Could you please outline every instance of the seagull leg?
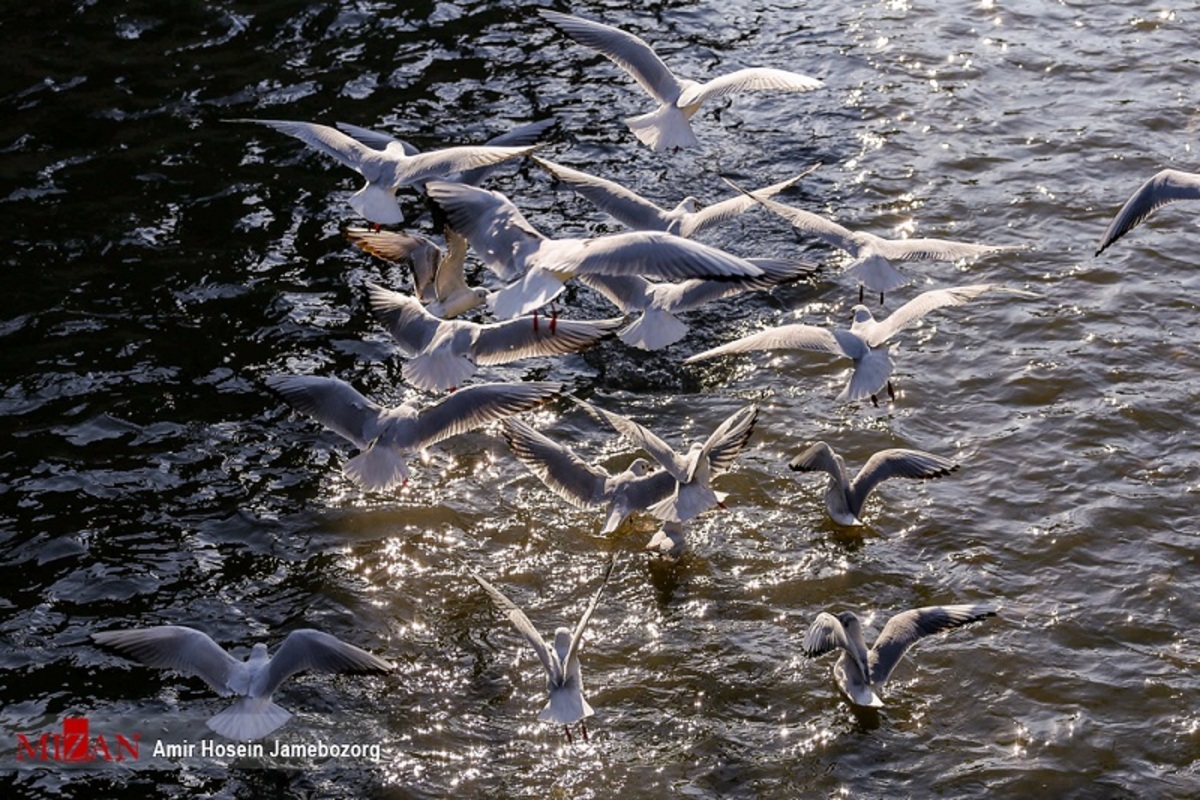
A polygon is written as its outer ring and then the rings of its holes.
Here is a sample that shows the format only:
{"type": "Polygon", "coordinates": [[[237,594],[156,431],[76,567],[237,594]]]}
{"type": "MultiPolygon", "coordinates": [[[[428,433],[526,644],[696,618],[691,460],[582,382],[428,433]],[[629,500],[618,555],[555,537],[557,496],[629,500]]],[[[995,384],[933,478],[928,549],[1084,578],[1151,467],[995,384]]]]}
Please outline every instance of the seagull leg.
{"type": "Polygon", "coordinates": [[[877,407],[879,406],[879,402],[876,395],[872,394],[871,397],[874,406],[877,407]]]}
{"type": "Polygon", "coordinates": [[[564,725],[564,729],[568,743],[569,744],[573,744],[573,739],[568,725],[564,725]]]}
{"type": "Polygon", "coordinates": [[[887,383],[887,389],[890,400],[895,401],[896,397],[891,381],[889,380],[887,383]]]}
{"type": "Polygon", "coordinates": [[[882,306],[884,303],[884,293],[882,290],[880,293],[880,305],[882,306]]]}
{"type": "Polygon", "coordinates": [[[589,738],[586,726],[585,720],[581,720],[580,725],[580,729],[584,742],[589,741],[589,738]]]}
{"type": "Polygon", "coordinates": [[[859,303],[862,304],[864,296],[864,285],[860,284],[860,290],[859,303]]]}
{"type": "Polygon", "coordinates": [[[549,327],[550,332],[552,335],[556,332],[557,320],[557,309],[556,304],[552,302],[551,305],[551,319],[549,327]]]}
{"type": "Polygon", "coordinates": [[[534,308],[533,315],[533,329],[535,333],[539,331],[538,316],[538,310],[534,308]]]}

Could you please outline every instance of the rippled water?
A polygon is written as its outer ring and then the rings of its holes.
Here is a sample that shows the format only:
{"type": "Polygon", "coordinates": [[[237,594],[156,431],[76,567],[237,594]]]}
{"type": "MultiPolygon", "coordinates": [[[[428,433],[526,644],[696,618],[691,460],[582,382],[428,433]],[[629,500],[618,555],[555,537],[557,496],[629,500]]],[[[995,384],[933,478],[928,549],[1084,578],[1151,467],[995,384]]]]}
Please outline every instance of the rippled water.
{"type": "MultiPolygon", "coordinates": [[[[547,29],[520,3],[59,3],[5,11],[6,69],[0,82],[0,194],[9,289],[0,296],[4,433],[0,488],[0,708],[4,779],[24,795],[170,794],[352,796],[839,796],[1186,797],[1200,792],[1196,412],[1199,388],[1195,206],[1166,209],[1098,259],[1090,255],[1109,218],[1139,183],[1163,165],[1196,171],[1198,13],[1131,2],[735,2],[650,4],[631,12],[601,1],[558,7],[642,34],[679,73],[704,77],[729,66],[772,64],[823,78],[820,93],[737,97],[695,118],[702,151],[659,155],[640,147],[617,120],[650,108],[618,69],[547,29]],[[348,247],[338,234],[356,178],[287,136],[220,121],[234,116],[349,122],[386,128],[423,147],[476,141],[552,113],[562,121],[550,157],[619,180],[667,205],[690,193],[710,202],[729,195],[719,175],[764,185],[821,161],[825,165],[782,199],[879,234],[944,236],[1031,248],[962,265],[914,264],[890,308],[924,287],[991,281],[1038,291],[1038,300],[989,297],[927,318],[898,348],[895,405],[836,405],[842,365],[807,356],[741,358],[681,369],[682,357],[779,320],[845,324],[856,293],[829,249],[797,239],[781,221],[756,212],[704,239],[744,255],[803,255],[826,266],[814,281],[692,313],[690,337],[646,358],[613,341],[586,355],[488,370],[490,379],[558,379],[684,444],[752,400],[763,408],[756,434],[735,471],[718,481],[731,507],[699,519],[680,564],[654,564],[638,552],[654,528],[645,516],[600,539],[600,515],[562,507],[487,431],[438,446],[398,495],[361,494],[339,474],[350,447],[266,392],[261,378],[279,370],[338,375],[384,401],[408,398],[391,344],[363,304],[363,281],[401,282],[401,272],[348,247]],[[13,735],[73,715],[209,715],[224,706],[195,680],[137,668],[88,644],[95,629],[171,623],[198,626],[231,647],[315,626],[395,659],[401,668],[387,679],[301,677],[276,698],[297,714],[288,735],[326,730],[384,744],[382,764],[336,760],[282,773],[207,763],[182,770],[13,770],[13,735]],[[994,600],[1000,616],[923,646],[897,672],[882,712],[861,714],[838,697],[828,659],[808,662],[797,649],[805,627],[820,609],[860,609],[877,629],[892,611],[921,604],[994,600]],[[534,718],[543,698],[538,665],[458,565],[459,558],[494,578],[546,629],[577,619],[610,550],[624,553],[583,650],[594,737],[572,747],[534,718]],[[945,481],[883,486],[862,532],[844,532],[823,516],[818,478],[797,479],[784,464],[805,442],[825,438],[857,465],[882,446],[912,446],[954,456],[963,468],[945,481]]],[[[543,231],[600,232],[617,228],[530,165],[496,179],[543,231]]],[[[614,468],[633,456],[586,417],[561,405],[536,416],[536,425],[614,468]]],[[[580,317],[612,313],[582,288],[566,301],[580,317]]],[[[413,229],[433,230],[420,202],[406,197],[413,229]]]]}

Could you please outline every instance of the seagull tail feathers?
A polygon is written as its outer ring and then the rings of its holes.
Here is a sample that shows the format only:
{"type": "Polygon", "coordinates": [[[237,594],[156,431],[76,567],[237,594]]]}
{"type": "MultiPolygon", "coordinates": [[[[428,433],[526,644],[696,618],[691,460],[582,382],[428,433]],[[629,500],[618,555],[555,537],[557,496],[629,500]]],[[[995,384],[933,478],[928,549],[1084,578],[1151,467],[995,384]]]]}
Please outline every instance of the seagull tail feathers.
{"type": "Polygon", "coordinates": [[[276,730],[287,722],[293,716],[287,711],[267,698],[243,697],[229,708],[207,720],[207,726],[219,734],[228,738],[238,740],[253,740],[260,739],[276,730]]]}

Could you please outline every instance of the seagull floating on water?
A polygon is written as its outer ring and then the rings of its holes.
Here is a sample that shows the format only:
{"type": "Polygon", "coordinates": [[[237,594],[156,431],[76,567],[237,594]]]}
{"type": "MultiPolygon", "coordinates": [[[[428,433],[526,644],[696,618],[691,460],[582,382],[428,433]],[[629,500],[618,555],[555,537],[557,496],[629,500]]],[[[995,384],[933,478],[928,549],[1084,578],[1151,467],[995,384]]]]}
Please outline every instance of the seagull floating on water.
{"type": "Polygon", "coordinates": [[[822,611],[805,634],[802,643],[803,652],[810,657],[816,657],[837,649],[843,650],[834,667],[835,679],[843,692],[854,704],[879,708],[884,704],[878,694],[903,656],[911,646],[924,637],[995,615],[993,607],[987,604],[924,607],[905,611],[891,617],[868,652],[861,623],[857,615],[848,611],[835,615],[822,611]]]}
{"type": "Polygon", "coordinates": [[[604,505],[607,509],[602,534],[613,533],[632,512],[645,510],[666,499],[675,492],[676,479],[666,471],[652,472],[648,460],[637,458],[623,471],[614,475],[581,459],[569,448],[555,442],[521,421],[509,418],[503,422],[503,435],[514,455],[550,489],[563,499],[580,508],[604,505]]]}
{"type": "Polygon", "coordinates": [[[235,119],[230,121],[265,125],[296,138],[358,172],[368,181],[361,189],[349,198],[350,205],[367,220],[377,224],[398,224],[405,220],[396,197],[396,191],[401,187],[456,175],[467,170],[491,165],[532,152],[537,146],[511,147],[475,146],[453,147],[408,156],[402,143],[396,142],[381,150],[366,145],[333,127],[309,122],[255,119],[235,119]]]}
{"type": "Polygon", "coordinates": [[[416,298],[388,290],[372,283],[366,283],[369,303],[374,314],[385,325],[407,359],[402,370],[403,378],[415,387],[429,391],[455,389],[481,365],[503,364],[527,358],[581,352],[612,334],[626,322],[623,317],[601,320],[575,320],[557,319],[552,325],[542,326],[520,318],[498,323],[481,324],[468,321],[439,319],[428,312],[416,298]]]}
{"type": "Polygon", "coordinates": [[[355,444],[362,452],[345,463],[343,473],[367,490],[384,490],[409,479],[407,460],[423,449],[451,437],[533,408],[559,394],[563,387],[561,383],[537,382],[481,384],[462,389],[434,404],[421,408],[408,402],[388,409],[365,397],[340,379],[310,376],[276,375],[266,378],[267,385],[281,394],[289,404],[355,444]]]}
{"type": "Polygon", "coordinates": [[[1107,228],[1095,252],[1097,256],[1127,233],[1139,225],[1161,206],[1180,200],[1200,199],[1200,174],[1166,169],[1157,173],[1148,180],[1128,199],[1107,228]]]}
{"type": "Polygon", "coordinates": [[[563,725],[568,741],[572,741],[569,725],[580,721],[580,730],[585,742],[588,738],[585,720],[595,712],[584,698],[579,655],[583,633],[598,604],[601,595],[616,562],[615,552],[603,573],[600,584],[574,630],[563,627],[556,628],[552,642],[545,641],[522,610],[494,586],[474,571],[470,575],[487,593],[498,608],[528,642],[538,656],[547,675],[548,702],[538,716],[539,720],[563,725]]]}
{"type": "Polygon", "coordinates": [[[755,197],[769,198],[787,189],[821,165],[816,165],[787,180],[756,190],[753,197],[743,193],[702,208],[695,197],[687,196],[676,206],[668,211],[615,182],[601,178],[534,156],[532,160],[547,171],[556,179],[587,199],[598,208],[633,230],[657,230],[688,238],[720,223],[733,219],[756,204],[755,197]]]}
{"type": "Polygon", "coordinates": [[[944,307],[961,305],[987,292],[996,291],[1027,297],[1037,297],[1032,293],[993,284],[978,284],[968,286],[927,291],[900,307],[888,317],[877,321],[867,307],[860,304],[853,307],[853,325],[848,329],[829,330],[806,324],[789,324],[767,329],[702,352],[685,359],[684,363],[692,363],[728,354],[759,350],[798,349],[835,354],[851,358],[854,363],[849,383],[837,397],[837,402],[850,402],[868,397],[877,405],[876,394],[886,386],[890,396],[895,397],[889,380],[894,367],[886,342],[896,334],[912,325],[933,310],[944,307]]]}
{"type": "Polygon", "coordinates": [[[592,238],[570,238],[550,239],[535,229],[508,198],[501,193],[455,183],[431,182],[425,187],[430,198],[446,212],[450,225],[465,236],[484,264],[508,284],[492,297],[492,312],[504,319],[532,312],[550,302],[563,290],[565,281],[577,275],[594,274],[623,276],[634,275],[671,280],[698,278],[734,278],[762,276],[762,270],[745,260],[712,247],[658,231],[639,231],[613,234],[592,238]]]}
{"type": "Polygon", "coordinates": [[[187,675],[197,676],[222,697],[237,696],[241,698],[231,707],[207,720],[208,728],[231,739],[247,740],[262,738],[285,724],[291,717],[290,713],[272,701],[272,695],[288,677],[303,671],[385,673],[395,669],[393,664],[329,634],[310,629],[293,630],[282,642],[273,656],[268,656],[267,645],[256,643],[245,660],[237,660],[205,633],[188,627],[168,625],[154,627],[101,632],[91,635],[95,643],[113,648],[149,666],[172,669],[187,675]]]}
{"type": "Polygon", "coordinates": [[[453,318],[486,303],[491,293],[483,287],[472,287],[467,284],[464,271],[465,260],[468,248],[466,240],[449,227],[445,228],[446,250],[442,250],[435,242],[421,235],[382,230],[348,227],[342,230],[343,235],[354,245],[379,258],[398,264],[409,263],[412,271],[415,295],[433,316],[445,319],[453,318]]]}
{"type": "Polygon", "coordinates": [[[757,406],[752,405],[735,412],[702,443],[694,443],[686,454],[681,455],[658,436],[630,418],[596,407],[577,398],[571,398],[594,416],[609,423],[621,435],[651,455],[676,480],[676,489],[671,495],[648,508],[651,514],[663,521],[680,523],[685,522],[714,506],[722,505],[727,495],[715,492],[711,487],[711,480],[730,468],[751,436],[758,414],[757,406]]]}
{"type": "MultiPolygon", "coordinates": [[[[891,264],[895,261],[930,260],[951,262],[997,252],[1025,249],[1023,245],[981,245],[934,238],[887,239],[868,233],[851,231],[837,223],[817,214],[777,202],[759,192],[745,192],[770,211],[788,220],[795,228],[808,233],[850,254],[854,259],[845,271],[860,283],[860,304],[863,299],[862,286],[879,293],[882,304],[884,294],[908,283],[909,279],[891,264]]],[[[733,187],[745,191],[730,182],[733,187]]]]}
{"type": "Polygon", "coordinates": [[[867,498],[880,483],[891,478],[927,479],[942,477],[957,469],[958,465],[948,459],[918,450],[893,448],[876,452],[851,480],[843,458],[824,442],[817,442],[795,457],[788,465],[792,470],[801,472],[822,471],[828,473],[829,477],[824,497],[828,514],[838,524],[848,526],[863,526],[860,516],[862,508],[867,498]]]}
{"type": "Polygon", "coordinates": [[[599,52],[631,75],[659,104],[655,111],[624,120],[632,131],[644,144],[657,151],[699,146],[689,121],[704,102],[741,91],[762,90],[805,92],[824,86],[820,80],[793,72],[771,68],[753,68],[741,69],[706,82],[700,83],[674,75],[649,45],[639,37],[614,27],[574,16],[539,8],[542,16],[578,42],[599,52]]]}

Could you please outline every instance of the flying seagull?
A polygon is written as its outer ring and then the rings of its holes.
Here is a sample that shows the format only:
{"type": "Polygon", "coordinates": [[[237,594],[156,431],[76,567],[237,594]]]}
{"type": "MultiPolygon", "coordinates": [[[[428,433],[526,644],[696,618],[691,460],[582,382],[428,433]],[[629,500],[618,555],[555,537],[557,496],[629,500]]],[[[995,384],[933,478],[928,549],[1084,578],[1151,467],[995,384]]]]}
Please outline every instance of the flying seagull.
{"type": "Polygon", "coordinates": [[[413,274],[414,293],[432,315],[445,319],[451,319],[486,303],[491,293],[483,287],[472,287],[467,284],[464,269],[468,247],[466,239],[447,226],[445,230],[446,250],[442,250],[435,242],[423,236],[400,232],[352,227],[343,228],[342,233],[352,244],[377,257],[398,264],[409,263],[413,274]]]}
{"type": "Polygon", "coordinates": [[[860,518],[862,508],[867,498],[880,483],[891,478],[927,479],[942,477],[957,469],[958,465],[945,458],[921,451],[908,449],[886,449],[873,454],[855,476],[851,479],[843,458],[824,442],[817,442],[804,450],[788,464],[792,470],[802,472],[822,471],[828,473],[828,482],[824,497],[827,513],[837,524],[848,526],[859,526],[863,524],[860,518]]]}
{"type": "Polygon", "coordinates": [[[604,320],[557,320],[554,326],[538,326],[520,318],[498,323],[483,324],[459,320],[443,320],[430,314],[416,298],[388,290],[372,283],[366,283],[368,298],[372,310],[400,346],[401,352],[408,358],[402,369],[403,378],[417,388],[431,391],[456,388],[481,365],[503,364],[527,358],[579,352],[612,334],[626,322],[623,317],[604,320]]]}
{"type": "Polygon", "coordinates": [[[535,407],[561,392],[563,384],[550,382],[497,383],[475,385],[458,391],[436,403],[420,408],[410,402],[388,409],[365,397],[340,379],[310,376],[275,375],[267,378],[265,382],[297,410],[310,416],[356,445],[362,452],[347,461],[343,473],[367,490],[385,490],[409,478],[409,472],[406,461],[423,449],[449,438],[535,407]]]}
{"type": "Polygon", "coordinates": [[[287,678],[302,671],[386,673],[395,668],[393,664],[329,634],[310,629],[297,629],[288,634],[273,656],[268,656],[267,644],[255,644],[246,660],[237,660],[205,633],[185,626],[166,625],[146,628],[109,631],[93,634],[92,638],[98,644],[111,647],[149,666],[171,669],[187,675],[197,676],[222,697],[239,696],[237,703],[206,721],[209,728],[228,738],[243,740],[260,739],[285,724],[291,717],[290,713],[272,701],[272,695],[287,678]]]}
{"type": "Polygon", "coordinates": [[[456,175],[465,170],[487,166],[532,152],[537,147],[503,147],[481,146],[452,147],[413,155],[407,155],[401,143],[390,144],[382,151],[366,145],[333,127],[315,123],[296,121],[253,119],[236,119],[228,121],[266,125],[295,138],[358,172],[367,183],[349,199],[350,205],[363,217],[376,224],[397,224],[405,221],[396,197],[396,191],[401,187],[456,175]]]}
{"type": "MultiPolygon", "coordinates": [[[[908,283],[909,279],[893,266],[892,262],[925,260],[953,262],[992,253],[1024,249],[1023,245],[983,245],[933,238],[888,239],[864,232],[853,232],[835,222],[817,214],[777,202],[759,192],[746,193],[769,210],[789,221],[795,228],[813,235],[831,245],[848,253],[854,259],[845,271],[860,283],[859,303],[863,302],[863,287],[880,293],[881,304],[884,294],[908,283]]],[[[727,181],[741,192],[740,187],[727,181]]]]}
{"type": "Polygon", "coordinates": [[[492,297],[492,310],[498,318],[506,319],[533,311],[551,302],[563,289],[566,280],[581,274],[634,275],[671,280],[698,278],[733,278],[762,276],[762,270],[747,261],[706,245],[658,231],[635,231],[588,238],[549,239],[531,225],[512,202],[501,193],[455,183],[435,181],[425,185],[428,196],[444,210],[452,227],[464,235],[482,262],[508,284],[492,297]]]}
{"type": "Polygon", "coordinates": [[[555,442],[522,421],[510,418],[503,422],[503,435],[514,455],[550,489],[563,499],[579,508],[606,506],[606,519],[601,534],[613,533],[632,512],[645,510],[669,497],[675,491],[676,479],[669,473],[662,470],[652,472],[648,460],[637,458],[622,472],[614,474],[584,461],[569,448],[555,442]]]}
{"type": "Polygon", "coordinates": [[[649,45],[639,37],[614,27],[562,13],[539,9],[543,17],[578,42],[599,52],[631,75],[659,104],[655,111],[624,120],[638,139],[656,151],[698,146],[689,121],[704,102],[741,91],[764,90],[803,92],[823,87],[821,80],[793,72],[764,67],[741,69],[703,83],[675,76],[649,45]]]}
{"type": "Polygon", "coordinates": [[[689,357],[683,363],[692,363],[728,354],[759,350],[798,349],[834,354],[852,359],[853,368],[849,382],[836,399],[840,402],[850,402],[868,397],[878,406],[876,394],[886,386],[890,396],[894,397],[890,379],[894,366],[886,344],[894,335],[907,328],[935,309],[963,304],[989,291],[998,291],[1028,297],[1036,297],[1031,293],[992,284],[978,284],[968,286],[927,291],[902,306],[885,319],[877,321],[865,305],[853,306],[853,325],[848,329],[829,330],[806,324],[789,324],[766,329],[689,357]]]}
{"type": "Polygon", "coordinates": [[[735,412],[703,442],[694,443],[686,454],[681,455],[658,436],[630,418],[596,407],[577,398],[572,398],[596,418],[606,421],[621,435],[651,455],[676,481],[675,492],[649,508],[650,513],[660,520],[679,523],[688,521],[711,507],[721,505],[726,496],[711,489],[711,480],[730,468],[750,438],[758,415],[758,407],[752,405],[735,412]]]}
{"type": "Polygon", "coordinates": [[[924,637],[995,615],[993,607],[987,604],[924,607],[905,611],[890,618],[868,652],[861,623],[857,615],[849,611],[835,615],[822,611],[809,628],[802,641],[802,651],[809,657],[816,657],[837,649],[843,650],[834,667],[834,675],[839,687],[854,704],[880,708],[883,704],[878,694],[903,656],[911,646],[924,637]]]}
{"type": "Polygon", "coordinates": [[[1159,207],[1180,200],[1200,199],[1200,173],[1189,173],[1171,169],[1165,169],[1152,176],[1129,198],[1108,226],[1095,252],[1098,255],[1150,216],[1159,207]]]}
{"type": "Polygon", "coordinates": [[[598,604],[601,595],[616,562],[615,552],[603,573],[600,584],[574,630],[563,627],[556,628],[552,642],[543,639],[524,612],[494,586],[475,572],[471,572],[472,578],[484,589],[501,612],[525,638],[538,656],[547,675],[548,702],[538,716],[539,720],[563,725],[568,741],[573,741],[569,725],[580,721],[580,730],[585,741],[588,737],[585,720],[595,712],[584,698],[579,655],[583,633],[598,604]]]}
{"type": "Polygon", "coordinates": [[[695,197],[687,196],[671,210],[664,209],[620,184],[534,156],[532,160],[551,174],[555,179],[566,184],[598,208],[633,230],[658,230],[688,238],[720,223],[733,219],[756,204],[755,197],[769,198],[788,188],[821,165],[816,165],[789,179],[754,191],[753,197],[743,193],[702,208],[695,197]]]}

